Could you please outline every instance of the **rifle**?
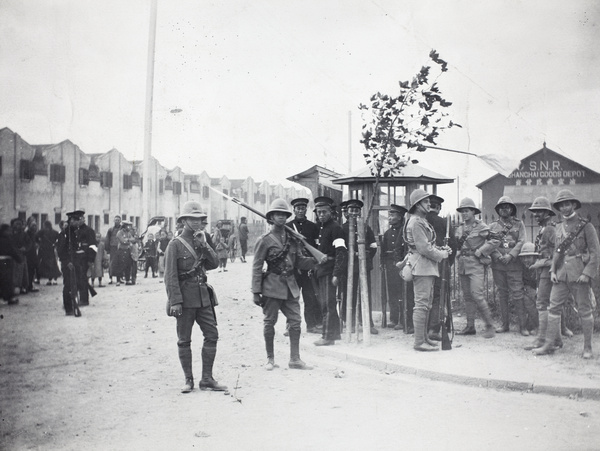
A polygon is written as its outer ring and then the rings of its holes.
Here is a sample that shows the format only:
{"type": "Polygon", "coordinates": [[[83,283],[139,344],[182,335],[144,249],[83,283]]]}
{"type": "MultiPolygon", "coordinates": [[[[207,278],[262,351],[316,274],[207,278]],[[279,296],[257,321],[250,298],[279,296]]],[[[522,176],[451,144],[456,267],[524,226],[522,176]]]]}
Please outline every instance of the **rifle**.
{"type": "Polygon", "coordinates": [[[378,235],[379,241],[378,245],[379,247],[381,275],[382,295],[381,299],[382,305],[382,321],[381,325],[383,329],[387,327],[387,305],[389,301],[389,294],[387,282],[387,272],[384,255],[383,248],[383,235],[378,235]]]}
{"type": "MultiPolygon", "coordinates": [[[[327,255],[323,253],[314,247],[309,244],[304,236],[292,228],[285,224],[285,229],[294,237],[300,241],[301,241],[306,250],[316,259],[319,264],[325,263],[327,260],[327,255]]],[[[213,188],[209,186],[209,188],[217,193],[252,212],[257,215],[267,220],[268,223],[273,223],[266,216],[266,215],[251,207],[237,198],[228,195],[213,188]]]]}
{"type": "MultiPolygon", "coordinates": [[[[443,259],[441,266],[440,301],[440,312],[441,326],[442,346],[442,350],[451,350],[452,348],[451,340],[448,334],[448,329],[452,327],[451,308],[448,289],[448,267],[449,269],[448,259],[443,259]],[[448,312],[448,316],[446,317],[445,312],[447,306],[448,312]],[[448,320],[450,324],[446,324],[448,320]]],[[[450,215],[447,218],[447,226],[446,235],[444,239],[444,246],[448,246],[450,230],[450,215]]]]}

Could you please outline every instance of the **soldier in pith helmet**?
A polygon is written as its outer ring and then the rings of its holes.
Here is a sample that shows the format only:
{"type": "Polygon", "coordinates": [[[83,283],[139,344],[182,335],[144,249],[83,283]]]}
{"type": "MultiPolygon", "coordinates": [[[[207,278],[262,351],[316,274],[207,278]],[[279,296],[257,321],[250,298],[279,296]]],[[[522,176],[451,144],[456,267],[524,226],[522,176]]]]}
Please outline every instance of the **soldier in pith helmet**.
{"type": "MultiPolygon", "coordinates": [[[[502,196],[498,201],[495,209],[500,218],[490,225],[490,236],[496,247],[491,255],[493,278],[497,289],[502,323],[496,330],[497,333],[509,332],[509,296],[512,300],[518,317],[520,333],[524,336],[530,335],[527,323],[528,312],[526,312],[523,299],[522,265],[518,258],[523,244],[527,239],[525,225],[516,217],[517,207],[508,196],[502,196]]],[[[530,315],[538,315],[534,310],[530,315]]]]}
{"type": "Polygon", "coordinates": [[[594,326],[593,313],[595,306],[595,300],[590,282],[598,276],[600,246],[595,228],[590,222],[580,216],[576,211],[581,207],[581,203],[570,190],[564,189],[559,192],[553,205],[554,209],[559,211],[564,220],[556,226],[555,242],[556,246],[550,269],[550,278],[553,284],[550,296],[550,306],[548,316],[548,324],[543,347],[532,350],[535,355],[544,355],[554,352],[556,340],[560,333],[560,322],[563,304],[571,294],[575,300],[580,318],[584,336],[583,359],[589,359],[593,357],[592,346],[593,330],[594,326]]]}

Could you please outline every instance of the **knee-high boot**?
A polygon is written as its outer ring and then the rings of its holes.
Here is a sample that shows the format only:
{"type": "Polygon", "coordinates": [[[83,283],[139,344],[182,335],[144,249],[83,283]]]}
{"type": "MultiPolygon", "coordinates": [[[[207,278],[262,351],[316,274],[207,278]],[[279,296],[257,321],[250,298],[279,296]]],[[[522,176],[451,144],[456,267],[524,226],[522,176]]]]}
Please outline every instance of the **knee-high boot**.
{"type": "Polygon", "coordinates": [[[560,324],[561,316],[550,313],[548,313],[548,320],[545,341],[543,346],[532,351],[536,355],[545,355],[553,353],[556,349],[554,345],[556,339],[560,334],[560,324]]]}
{"type": "Polygon", "coordinates": [[[200,389],[203,390],[224,391],[227,390],[227,387],[223,385],[219,385],[217,381],[214,380],[212,373],[213,366],[216,355],[217,346],[208,346],[204,345],[202,351],[202,378],[199,384],[200,389]]]}
{"type": "Polygon", "coordinates": [[[179,360],[183,370],[185,378],[185,383],[181,390],[182,393],[188,393],[193,390],[194,384],[192,368],[192,352],[189,344],[186,346],[182,346],[178,347],[179,360]]]}
{"type": "Polygon", "coordinates": [[[483,337],[488,339],[495,337],[495,329],[493,325],[491,312],[489,306],[485,300],[481,299],[478,303],[478,307],[482,316],[484,320],[485,325],[485,329],[483,333],[483,337]]]}
{"type": "Polygon", "coordinates": [[[593,315],[591,314],[582,318],[581,317],[581,322],[583,331],[584,339],[584,347],[582,357],[585,359],[589,359],[593,358],[592,345],[593,330],[594,326],[593,315]]]}
{"type": "Polygon", "coordinates": [[[267,329],[266,327],[264,331],[265,346],[268,360],[274,360],[274,329],[272,328],[267,329]]]}
{"type": "Polygon", "coordinates": [[[548,322],[548,311],[546,310],[544,311],[539,311],[539,326],[538,335],[532,344],[525,347],[524,350],[530,350],[542,347],[544,344],[547,330],[548,322]]]}
{"type": "Polygon", "coordinates": [[[425,341],[425,335],[427,315],[427,310],[417,309],[413,313],[414,335],[414,349],[418,351],[436,351],[439,349],[436,347],[431,345],[425,341]]]}
{"type": "Polygon", "coordinates": [[[300,330],[294,328],[290,328],[289,332],[290,344],[290,354],[289,369],[301,369],[308,370],[313,369],[300,359],[299,348],[300,334],[300,330]]]}

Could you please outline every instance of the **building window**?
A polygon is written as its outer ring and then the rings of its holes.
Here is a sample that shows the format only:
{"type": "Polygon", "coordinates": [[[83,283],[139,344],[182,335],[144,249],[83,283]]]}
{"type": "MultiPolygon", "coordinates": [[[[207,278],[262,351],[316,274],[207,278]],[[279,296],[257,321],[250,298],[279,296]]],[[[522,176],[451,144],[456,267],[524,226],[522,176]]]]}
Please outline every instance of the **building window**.
{"type": "Polygon", "coordinates": [[[33,180],[34,176],[33,166],[31,161],[22,159],[20,162],[20,178],[23,180],[33,180]]]}
{"type": "Polygon", "coordinates": [[[127,174],[123,174],[123,189],[130,190],[128,189],[132,189],[132,182],[131,175],[127,174]]]}
{"type": "Polygon", "coordinates": [[[51,164],[50,167],[50,182],[64,183],[65,181],[65,166],[57,164],[51,164]]]}
{"type": "Polygon", "coordinates": [[[168,175],[165,179],[165,185],[164,189],[167,190],[173,190],[173,182],[171,177],[169,176],[168,175]]]}
{"type": "Polygon", "coordinates": [[[190,185],[190,191],[193,193],[200,193],[200,186],[198,182],[191,182],[190,185]]]}
{"type": "Polygon", "coordinates": [[[209,187],[207,186],[203,186],[202,189],[202,196],[204,199],[208,199],[209,197],[209,187]]]}
{"type": "MultiPolygon", "coordinates": [[[[62,219],[61,213],[55,213],[55,221],[54,221],[56,225],[60,224],[60,223],[62,219]]],[[[60,232],[63,230],[59,231],[60,232]]]]}
{"type": "Polygon", "coordinates": [[[101,187],[106,188],[112,188],[113,184],[113,176],[112,172],[100,172],[100,183],[101,187]]]}
{"type": "Polygon", "coordinates": [[[41,214],[40,223],[40,230],[42,226],[48,219],[48,214],[43,213],[41,214]]]}
{"type": "Polygon", "coordinates": [[[131,173],[131,180],[132,186],[140,186],[141,184],[140,178],[140,174],[137,172],[135,171],[131,173]]]}
{"type": "Polygon", "coordinates": [[[224,194],[227,195],[229,194],[229,190],[224,188],[223,191],[224,194]]]}
{"type": "Polygon", "coordinates": [[[93,226],[93,220],[94,216],[92,215],[88,215],[87,220],[87,224],[91,229],[93,226]]]}
{"type": "Polygon", "coordinates": [[[79,185],[82,186],[88,186],[89,184],[89,173],[88,169],[83,168],[79,168],[79,185]]]}
{"type": "Polygon", "coordinates": [[[35,175],[40,175],[47,176],[48,174],[48,168],[43,157],[40,155],[41,156],[36,155],[33,160],[32,164],[33,166],[33,170],[35,175]]]}
{"type": "Polygon", "coordinates": [[[173,182],[173,194],[178,195],[180,195],[182,192],[182,187],[181,182],[173,182]]]}
{"type": "Polygon", "coordinates": [[[110,214],[105,213],[104,216],[104,225],[108,225],[110,220],[109,215],[110,214]]]}
{"type": "Polygon", "coordinates": [[[159,179],[159,194],[163,194],[164,192],[164,181],[163,179],[159,179]]]}
{"type": "Polygon", "coordinates": [[[100,174],[98,166],[94,165],[90,165],[89,170],[89,180],[92,181],[101,181],[100,176],[100,174]]]}

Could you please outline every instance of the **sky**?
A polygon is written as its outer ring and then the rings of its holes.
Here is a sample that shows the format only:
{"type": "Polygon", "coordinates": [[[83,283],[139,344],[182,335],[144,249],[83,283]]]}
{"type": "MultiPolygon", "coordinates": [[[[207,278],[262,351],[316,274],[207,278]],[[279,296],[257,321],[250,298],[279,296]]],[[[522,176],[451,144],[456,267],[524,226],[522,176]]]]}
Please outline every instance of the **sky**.
{"type": "MultiPolygon", "coordinates": [[[[359,105],[377,91],[396,95],[400,80],[409,80],[428,60],[429,50],[436,49],[450,68],[438,81],[445,98],[454,103],[449,111],[453,120],[464,127],[447,130],[438,139],[437,145],[478,154],[498,154],[517,161],[540,149],[545,141],[547,147],[600,172],[600,83],[597,76],[600,71],[600,3],[592,0],[487,0],[483,2],[456,0],[435,1],[419,0],[254,0],[248,1],[158,0],[154,79],[152,155],[168,169],[178,166],[190,174],[206,170],[211,177],[252,178],[286,185],[285,178],[318,164],[343,174],[363,166],[359,105]]],[[[102,0],[0,0],[0,127],[10,127],[31,144],[57,143],[68,138],[87,153],[100,153],[116,148],[131,160],[144,158],[144,122],[150,7],[150,0],[102,0]]],[[[495,173],[478,158],[432,150],[415,156],[424,167],[461,181],[440,190],[451,209],[462,196],[480,197],[475,186],[495,173]]]]}

